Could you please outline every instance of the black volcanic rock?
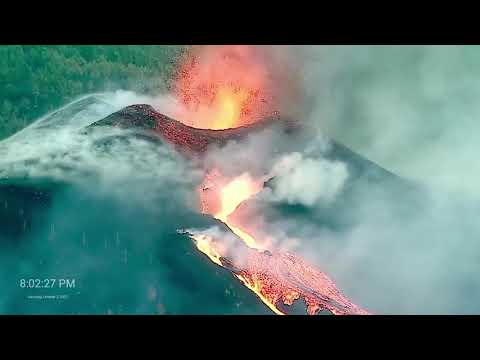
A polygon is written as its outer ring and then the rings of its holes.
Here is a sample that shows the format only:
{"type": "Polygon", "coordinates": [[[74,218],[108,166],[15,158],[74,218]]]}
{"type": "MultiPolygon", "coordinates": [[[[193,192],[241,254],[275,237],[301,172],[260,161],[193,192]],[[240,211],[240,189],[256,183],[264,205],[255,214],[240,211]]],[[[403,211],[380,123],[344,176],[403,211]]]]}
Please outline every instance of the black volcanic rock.
{"type": "Polygon", "coordinates": [[[89,126],[113,126],[123,128],[139,128],[147,130],[154,130],[157,122],[163,115],[158,113],[149,105],[132,105],[112,114],[101,120],[89,126]]]}

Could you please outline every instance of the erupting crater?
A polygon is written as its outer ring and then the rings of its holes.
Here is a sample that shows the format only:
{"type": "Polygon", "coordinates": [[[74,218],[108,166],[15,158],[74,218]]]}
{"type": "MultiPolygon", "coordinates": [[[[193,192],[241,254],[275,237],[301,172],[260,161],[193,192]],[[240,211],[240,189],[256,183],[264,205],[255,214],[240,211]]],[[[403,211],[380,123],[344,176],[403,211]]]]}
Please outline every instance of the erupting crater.
{"type": "Polygon", "coordinates": [[[278,116],[278,100],[275,95],[275,87],[270,74],[268,65],[263,57],[259,48],[251,46],[236,45],[234,46],[210,46],[194,47],[183,59],[178,69],[174,89],[174,93],[182,106],[174,116],[187,125],[197,128],[217,130],[236,128],[252,124],[265,118],[274,118],[278,116]]]}

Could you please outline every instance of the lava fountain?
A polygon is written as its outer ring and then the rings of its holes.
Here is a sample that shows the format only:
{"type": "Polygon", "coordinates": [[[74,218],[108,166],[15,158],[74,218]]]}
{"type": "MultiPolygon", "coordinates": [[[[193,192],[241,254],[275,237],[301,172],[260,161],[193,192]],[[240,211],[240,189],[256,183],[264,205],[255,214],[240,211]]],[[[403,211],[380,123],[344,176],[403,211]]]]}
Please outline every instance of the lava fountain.
{"type": "Polygon", "coordinates": [[[260,52],[258,48],[251,46],[237,45],[235,46],[210,46],[194,47],[184,58],[179,67],[174,88],[174,92],[181,105],[175,117],[185,124],[197,128],[219,130],[239,127],[251,124],[262,119],[278,116],[278,102],[276,98],[270,70],[260,52]]]}

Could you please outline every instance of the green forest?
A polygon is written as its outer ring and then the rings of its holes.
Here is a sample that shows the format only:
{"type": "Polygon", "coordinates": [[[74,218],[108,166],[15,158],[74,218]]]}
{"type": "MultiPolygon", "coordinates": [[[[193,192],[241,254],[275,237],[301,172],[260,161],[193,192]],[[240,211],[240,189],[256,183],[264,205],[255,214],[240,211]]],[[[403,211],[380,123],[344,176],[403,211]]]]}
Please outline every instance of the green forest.
{"type": "Polygon", "coordinates": [[[168,82],[175,68],[176,61],[185,48],[181,46],[111,45],[1,45],[0,50],[0,139],[10,136],[40,116],[80,96],[88,93],[119,89],[125,89],[148,93],[168,87],[168,82]]]}

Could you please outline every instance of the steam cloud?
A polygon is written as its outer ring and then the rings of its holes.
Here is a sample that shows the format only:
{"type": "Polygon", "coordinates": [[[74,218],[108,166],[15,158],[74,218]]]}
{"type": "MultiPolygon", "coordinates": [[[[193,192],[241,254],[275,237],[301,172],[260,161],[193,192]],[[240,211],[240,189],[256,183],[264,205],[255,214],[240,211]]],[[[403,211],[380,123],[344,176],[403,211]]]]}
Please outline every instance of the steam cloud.
{"type": "Polygon", "coordinates": [[[318,202],[331,202],[342,189],[348,175],[347,169],[344,163],[320,159],[304,158],[301,153],[296,152],[286,155],[280,159],[278,163],[274,164],[271,174],[276,180],[273,187],[272,196],[272,201],[285,201],[290,204],[299,204],[307,206],[312,206],[318,202]]]}

